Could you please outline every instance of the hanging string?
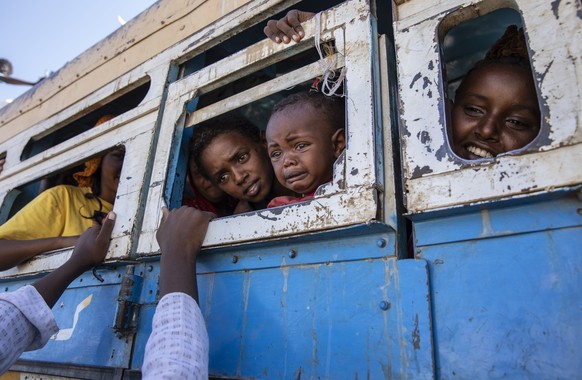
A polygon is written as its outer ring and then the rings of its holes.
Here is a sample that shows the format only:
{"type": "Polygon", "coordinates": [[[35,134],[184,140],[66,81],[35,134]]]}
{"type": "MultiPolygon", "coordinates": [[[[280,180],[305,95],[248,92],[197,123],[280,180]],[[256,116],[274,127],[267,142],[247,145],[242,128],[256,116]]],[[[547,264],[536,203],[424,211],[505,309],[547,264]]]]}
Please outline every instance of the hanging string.
{"type": "Polygon", "coordinates": [[[338,52],[334,55],[334,48],[328,43],[321,44],[321,13],[317,13],[315,17],[316,30],[315,35],[315,46],[320,57],[319,61],[323,74],[315,80],[311,90],[316,89],[321,82],[321,92],[327,96],[337,96],[342,97],[346,95],[344,93],[338,94],[337,91],[341,87],[346,75],[347,69],[345,66],[340,69],[339,76],[334,68],[337,62],[337,58],[340,53],[338,52]]]}

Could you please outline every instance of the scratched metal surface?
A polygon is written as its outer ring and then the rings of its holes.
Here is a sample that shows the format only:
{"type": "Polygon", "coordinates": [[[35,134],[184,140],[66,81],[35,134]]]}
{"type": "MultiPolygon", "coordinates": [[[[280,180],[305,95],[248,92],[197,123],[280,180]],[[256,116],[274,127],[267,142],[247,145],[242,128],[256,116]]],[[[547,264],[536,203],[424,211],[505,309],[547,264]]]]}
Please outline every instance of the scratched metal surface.
{"type": "MultiPolygon", "coordinates": [[[[357,229],[314,239],[284,240],[263,244],[258,250],[256,246],[209,250],[199,258],[199,283],[200,305],[208,327],[210,342],[210,375],[250,379],[384,378],[415,379],[433,378],[432,342],[428,297],[426,262],[422,260],[397,261],[394,255],[394,234],[388,231],[382,233],[357,229]],[[288,255],[291,248],[296,252],[295,258],[288,255]],[[236,254],[238,261],[233,263],[232,258],[236,254]]],[[[131,368],[140,369],[155,297],[144,289],[144,305],[131,368]]],[[[157,280],[158,264],[153,262],[154,270],[144,281],[144,287],[157,280]]]]}
{"type": "Polygon", "coordinates": [[[420,1],[408,1],[397,7],[395,29],[395,43],[397,48],[403,165],[406,190],[406,205],[409,212],[413,213],[471,203],[489,201],[525,193],[534,193],[582,183],[582,173],[573,163],[582,160],[582,128],[579,122],[582,118],[581,99],[582,87],[580,43],[582,39],[582,23],[579,16],[582,9],[580,2],[538,0],[534,1],[491,1],[482,3],[475,1],[444,1],[435,1],[431,7],[420,1]],[[525,148],[494,158],[471,162],[460,159],[450,151],[445,125],[445,86],[442,75],[438,33],[441,28],[447,29],[456,23],[507,6],[517,7],[522,17],[528,41],[536,85],[542,113],[542,128],[537,138],[525,148]]]}
{"type": "Polygon", "coordinates": [[[578,378],[582,370],[582,349],[579,343],[582,339],[582,325],[578,322],[582,311],[582,275],[582,258],[580,244],[582,240],[582,202],[574,192],[567,192],[556,199],[530,198],[528,203],[480,210],[476,207],[461,215],[450,212],[448,217],[429,218],[416,224],[417,255],[428,262],[429,267],[435,349],[436,378],[446,379],[495,378],[529,379],[566,378],[578,378]]]}
{"type": "MultiPolygon", "coordinates": [[[[68,288],[54,306],[53,311],[60,330],[56,337],[51,338],[45,346],[38,350],[23,353],[20,359],[25,366],[27,362],[49,362],[55,365],[61,365],[65,368],[70,365],[122,368],[129,366],[129,360],[131,356],[132,340],[125,338],[118,338],[112,330],[116,309],[116,302],[122,277],[126,269],[122,266],[118,268],[112,267],[105,267],[98,270],[98,274],[103,277],[104,283],[99,282],[90,271],[77,278],[68,288]]],[[[1,281],[0,286],[1,291],[13,291],[33,281],[29,278],[23,280],[1,281]]]]}

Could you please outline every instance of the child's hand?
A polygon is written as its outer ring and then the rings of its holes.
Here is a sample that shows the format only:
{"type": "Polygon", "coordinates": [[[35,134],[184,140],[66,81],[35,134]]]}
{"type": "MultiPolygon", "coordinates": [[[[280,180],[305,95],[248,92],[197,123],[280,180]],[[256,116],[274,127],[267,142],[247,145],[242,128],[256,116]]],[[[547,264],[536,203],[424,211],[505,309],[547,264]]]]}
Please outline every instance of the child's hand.
{"type": "Polygon", "coordinates": [[[286,44],[293,40],[298,43],[305,35],[304,31],[301,25],[301,23],[306,21],[313,17],[315,13],[296,10],[290,10],[285,17],[279,20],[269,20],[264,30],[265,35],[276,43],[280,43],[282,42],[286,44]]]}
{"type": "Polygon", "coordinates": [[[105,258],[110,241],[111,234],[115,223],[116,216],[114,212],[110,212],[104,221],[102,226],[96,225],[93,226],[80,235],[74,249],[71,257],[69,260],[79,268],[83,269],[87,269],[101,263],[105,258]]]}
{"type": "Polygon", "coordinates": [[[163,257],[189,255],[193,255],[192,259],[195,259],[205,237],[209,222],[214,218],[214,214],[208,212],[204,212],[192,207],[183,206],[183,207],[169,211],[166,207],[162,207],[163,215],[156,237],[160,246],[163,257]]]}

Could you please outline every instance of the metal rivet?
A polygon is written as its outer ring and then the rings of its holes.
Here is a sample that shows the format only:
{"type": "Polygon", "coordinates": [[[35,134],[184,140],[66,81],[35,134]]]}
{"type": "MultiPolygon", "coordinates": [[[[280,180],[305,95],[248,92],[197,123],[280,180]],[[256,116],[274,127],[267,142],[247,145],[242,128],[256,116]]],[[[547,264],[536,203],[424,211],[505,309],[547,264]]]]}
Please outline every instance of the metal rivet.
{"type": "Polygon", "coordinates": [[[386,240],[382,238],[378,240],[377,243],[376,243],[379,248],[384,248],[386,245],[386,240]]]}
{"type": "Polygon", "coordinates": [[[153,266],[152,265],[148,265],[147,270],[149,271],[147,272],[152,272],[153,270],[153,266]]]}
{"type": "Polygon", "coordinates": [[[288,251],[288,257],[293,259],[294,258],[298,255],[297,254],[296,250],[292,250],[294,249],[288,251]]]}
{"type": "Polygon", "coordinates": [[[232,263],[237,263],[238,261],[238,255],[237,257],[236,255],[232,257],[232,263]]]}
{"type": "Polygon", "coordinates": [[[379,304],[380,309],[384,310],[384,311],[388,310],[391,306],[390,302],[386,301],[381,301],[379,304]]]}

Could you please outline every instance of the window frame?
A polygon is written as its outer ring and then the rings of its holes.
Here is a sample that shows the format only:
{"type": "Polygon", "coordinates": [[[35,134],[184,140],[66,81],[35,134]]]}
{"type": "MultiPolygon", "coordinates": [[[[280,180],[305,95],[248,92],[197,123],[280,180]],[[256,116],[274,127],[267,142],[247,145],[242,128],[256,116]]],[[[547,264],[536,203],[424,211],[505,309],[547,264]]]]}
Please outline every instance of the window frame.
{"type": "Polygon", "coordinates": [[[440,1],[428,10],[420,2],[414,0],[401,4],[397,9],[398,20],[394,24],[398,62],[399,92],[401,108],[400,122],[406,207],[410,214],[503,199],[575,185],[582,183],[582,173],[572,165],[562,165],[565,156],[577,163],[582,157],[582,148],[578,143],[582,142],[582,127],[576,124],[581,118],[582,112],[577,105],[580,101],[580,82],[572,87],[571,82],[582,69],[579,62],[573,62],[568,57],[567,51],[577,51],[574,46],[576,38],[565,38],[558,41],[546,38],[549,33],[570,36],[580,35],[579,22],[569,12],[576,15],[576,4],[560,4],[558,9],[552,10],[549,2],[541,0],[493,0],[476,3],[464,0],[440,1]],[[474,161],[462,160],[452,153],[446,136],[445,85],[443,80],[439,42],[439,33],[444,19],[455,20],[450,15],[457,11],[459,20],[507,7],[518,10],[522,16],[530,54],[532,67],[542,115],[541,131],[534,141],[524,148],[489,159],[474,161]],[[542,17],[545,12],[554,12],[555,18],[542,17]],[[556,172],[557,167],[563,168],[560,172],[556,172]]]}
{"type": "MultiPolygon", "coordinates": [[[[376,140],[381,133],[379,124],[375,122],[375,99],[379,99],[374,79],[376,61],[377,37],[369,6],[366,2],[348,1],[321,13],[322,42],[334,38],[340,55],[338,63],[347,67],[345,86],[348,97],[346,104],[346,121],[347,145],[343,159],[336,163],[333,181],[318,192],[324,194],[308,202],[215,219],[210,224],[204,243],[204,247],[250,242],[371,222],[377,218],[379,204],[377,191],[382,185],[382,178],[376,174],[376,158],[378,154],[376,140]]],[[[138,247],[138,255],[150,255],[159,250],[155,235],[161,215],[161,208],[165,203],[163,186],[173,174],[172,160],[179,149],[178,142],[184,129],[211,118],[322,74],[317,62],[225,99],[190,114],[185,112],[187,102],[200,94],[221,86],[227,81],[234,80],[288,57],[313,47],[316,17],[303,24],[307,36],[299,43],[278,45],[266,39],[170,84],[166,101],[142,231],[138,247]]],[[[214,30],[214,35],[217,39],[224,30],[214,30]]],[[[197,33],[191,38],[196,41],[197,33]]],[[[209,31],[201,30],[202,35],[209,31]]]]}

